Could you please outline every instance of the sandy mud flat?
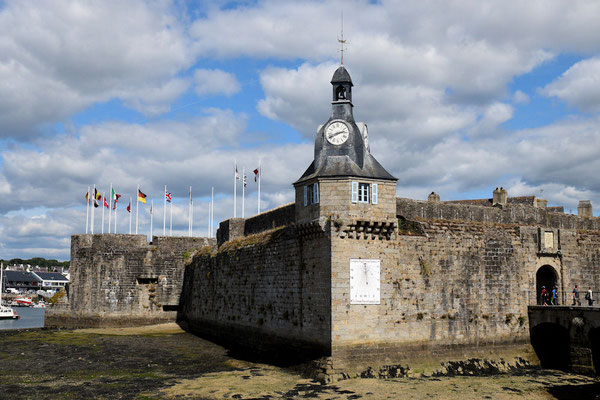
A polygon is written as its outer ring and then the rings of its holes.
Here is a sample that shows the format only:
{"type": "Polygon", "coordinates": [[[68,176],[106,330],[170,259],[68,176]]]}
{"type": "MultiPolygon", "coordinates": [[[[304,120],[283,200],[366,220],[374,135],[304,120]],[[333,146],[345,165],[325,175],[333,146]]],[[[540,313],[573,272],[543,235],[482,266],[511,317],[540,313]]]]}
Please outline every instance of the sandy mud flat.
{"type": "Polygon", "coordinates": [[[534,368],[487,376],[430,376],[429,371],[436,369],[429,363],[410,366],[414,373],[408,377],[392,379],[351,379],[328,384],[322,384],[303,377],[293,368],[285,368],[234,358],[224,348],[182,331],[173,323],[149,327],[133,328],[71,330],[33,330],[0,332],[0,399],[296,399],[397,399],[401,398],[420,399],[589,399],[600,398],[600,382],[598,378],[534,368]]]}

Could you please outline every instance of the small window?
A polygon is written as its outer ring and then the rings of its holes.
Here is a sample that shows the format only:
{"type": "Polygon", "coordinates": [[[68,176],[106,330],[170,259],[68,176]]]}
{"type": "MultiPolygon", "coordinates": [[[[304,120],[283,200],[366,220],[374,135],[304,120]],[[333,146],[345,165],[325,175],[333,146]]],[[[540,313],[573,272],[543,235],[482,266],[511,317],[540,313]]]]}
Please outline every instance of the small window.
{"type": "Polygon", "coordinates": [[[358,192],[358,202],[361,203],[368,203],[369,201],[369,184],[367,183],[359,183],[358,192]]]}
{"type": "Polygon", "coordinates": [[[352,190],[351,199],[352,203],[363,203],[378,204],[378,185],[374,183],[374,184],[365,183],[361,182],[352,182],[352,190]]]}
{"type": "Polygon", "coordinates": [[[304,187],[304,205],[306,206],[310,204],[315,204],[319,203],[319,188],[318,183],[314,183],[304,187]]]}
{"type": "Polygon", "coordinates": [[[158,282],[158,278],[156,277],[137,277],[137,283],[140,284],[157,284],[158,282]]]}

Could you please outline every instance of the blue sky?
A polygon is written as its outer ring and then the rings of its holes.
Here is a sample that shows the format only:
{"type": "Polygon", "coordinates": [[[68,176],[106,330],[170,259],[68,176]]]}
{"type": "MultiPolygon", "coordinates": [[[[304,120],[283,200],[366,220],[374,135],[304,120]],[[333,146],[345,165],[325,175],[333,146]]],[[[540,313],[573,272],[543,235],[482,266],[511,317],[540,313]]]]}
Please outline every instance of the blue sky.
{"type": "MultiPolygon", "coordinates": [[[[507,187],[510,196],[537,195],[573,211],[581,199],[600,205],[599,168],[600,54],[600,4],[584,1],[464,1],[434,2],[412,1],[259,1],[255,2],[89,1],[46,0],[37,2],[3,1],[0,8],[0,258],[44,256],[68,260],[71,234],[85,232],[85,203],[82,197],[90,184],[108,192],[111,182],[127,200],[138,184],[155,202],[155,225],[162,234],[162,191],[165,183],[174,196],[174,234],[187,234],[187,192],[193,186],[195,234],[200,235],[208,231],[208,203],[211,187],[215,188],[215,224],[233,215],[233,163],[251,172],[261,159],[263,170],[261,201],[263,210],[293,201],[292,184],[312,160],[315,131],[330,114],[330,79],[339,62],[340,14],[343,8],[347,46],[344,61],[354,81],[355,118],[368,124],[372,154],[398,179],[397,196],[425,199],[434,190],[445,200],[490,197],[495,186],[507,187]]],[[[257,213],[257,187],[249,174],[244,215],[257,213]]],[[[149,206],[140,207],[140,232],[149,234],[149,206]]],[[[121,203],[117,232],[128,233],[128,215],[121,203]]],[[[241,185],[238,189],[237,214],[241,215],[241,185]]],[[[95,232],[100,232],[101,217],[95,213],[95,232]]]]}

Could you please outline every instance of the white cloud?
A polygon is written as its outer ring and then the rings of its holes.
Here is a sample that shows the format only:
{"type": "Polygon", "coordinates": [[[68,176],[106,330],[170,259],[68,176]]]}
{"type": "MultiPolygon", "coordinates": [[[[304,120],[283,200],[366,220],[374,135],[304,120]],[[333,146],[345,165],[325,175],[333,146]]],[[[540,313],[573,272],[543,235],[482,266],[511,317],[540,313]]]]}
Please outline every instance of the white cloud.
{"type": "Polygon", "coordinates": [[[512,99],[515,104],[526,104],[530,102],[530,98],[527,94],[520,90],[516,90],[513,94],[512,99]]]}
{"type": "Polygon", "coordinates": [[[594,57],[578,62],[572,66],[558,78],[543,88],[542,93],[548,96],[555,96],[566,102],[570,105],[578,108],[584,111],[589,111],[596,112],[600,111],[600,57],[594,57]]]}
{"type": "Polygon", "coordinates": [[[221,70],[197,69],[194,73],[195,90],[198,95],[202,96],[216,94],[222,94],[228,96],[230,96],[240,91],[240,85],[236,78],[233,74],[221,70]]]}
{"type": "Polygon", "coordinates": [[[181,21],[176,19],[168,2],[108,1],[77,2],[64,0],[33,2],[6,1],[0,11],[0,109],[0,136],[22,138],[33,133],[33,128],[39,124],[58,121],[97,102],[102,102],[118,96],[133,108],[152,115],[167,110],[170,102],[185,90],[185,83],[172,77],[178,72],[190,66],[193,60],[181,21]]]}

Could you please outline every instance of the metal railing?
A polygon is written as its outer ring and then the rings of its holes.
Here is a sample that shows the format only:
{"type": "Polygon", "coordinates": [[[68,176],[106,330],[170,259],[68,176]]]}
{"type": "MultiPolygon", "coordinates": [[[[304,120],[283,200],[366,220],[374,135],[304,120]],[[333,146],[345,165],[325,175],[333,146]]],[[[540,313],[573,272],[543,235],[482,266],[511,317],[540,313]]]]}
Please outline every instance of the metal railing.
{"type": "Polygon", "coordinates": [[[554,300],[550,291],[545,299],[544,299],[539,291],[527,291],[528,305],[545,305],[550,306],[554,305],[569,306],[579,306],[583,307],[600,306],[600,291],[598,290],[592,289],[592,293],[591,302],[586,298],[587,290],[580,290],[578,298],[574,298],[572,291],[568,292],[564,292],[558,291],[556,298],[554,300]]]}

